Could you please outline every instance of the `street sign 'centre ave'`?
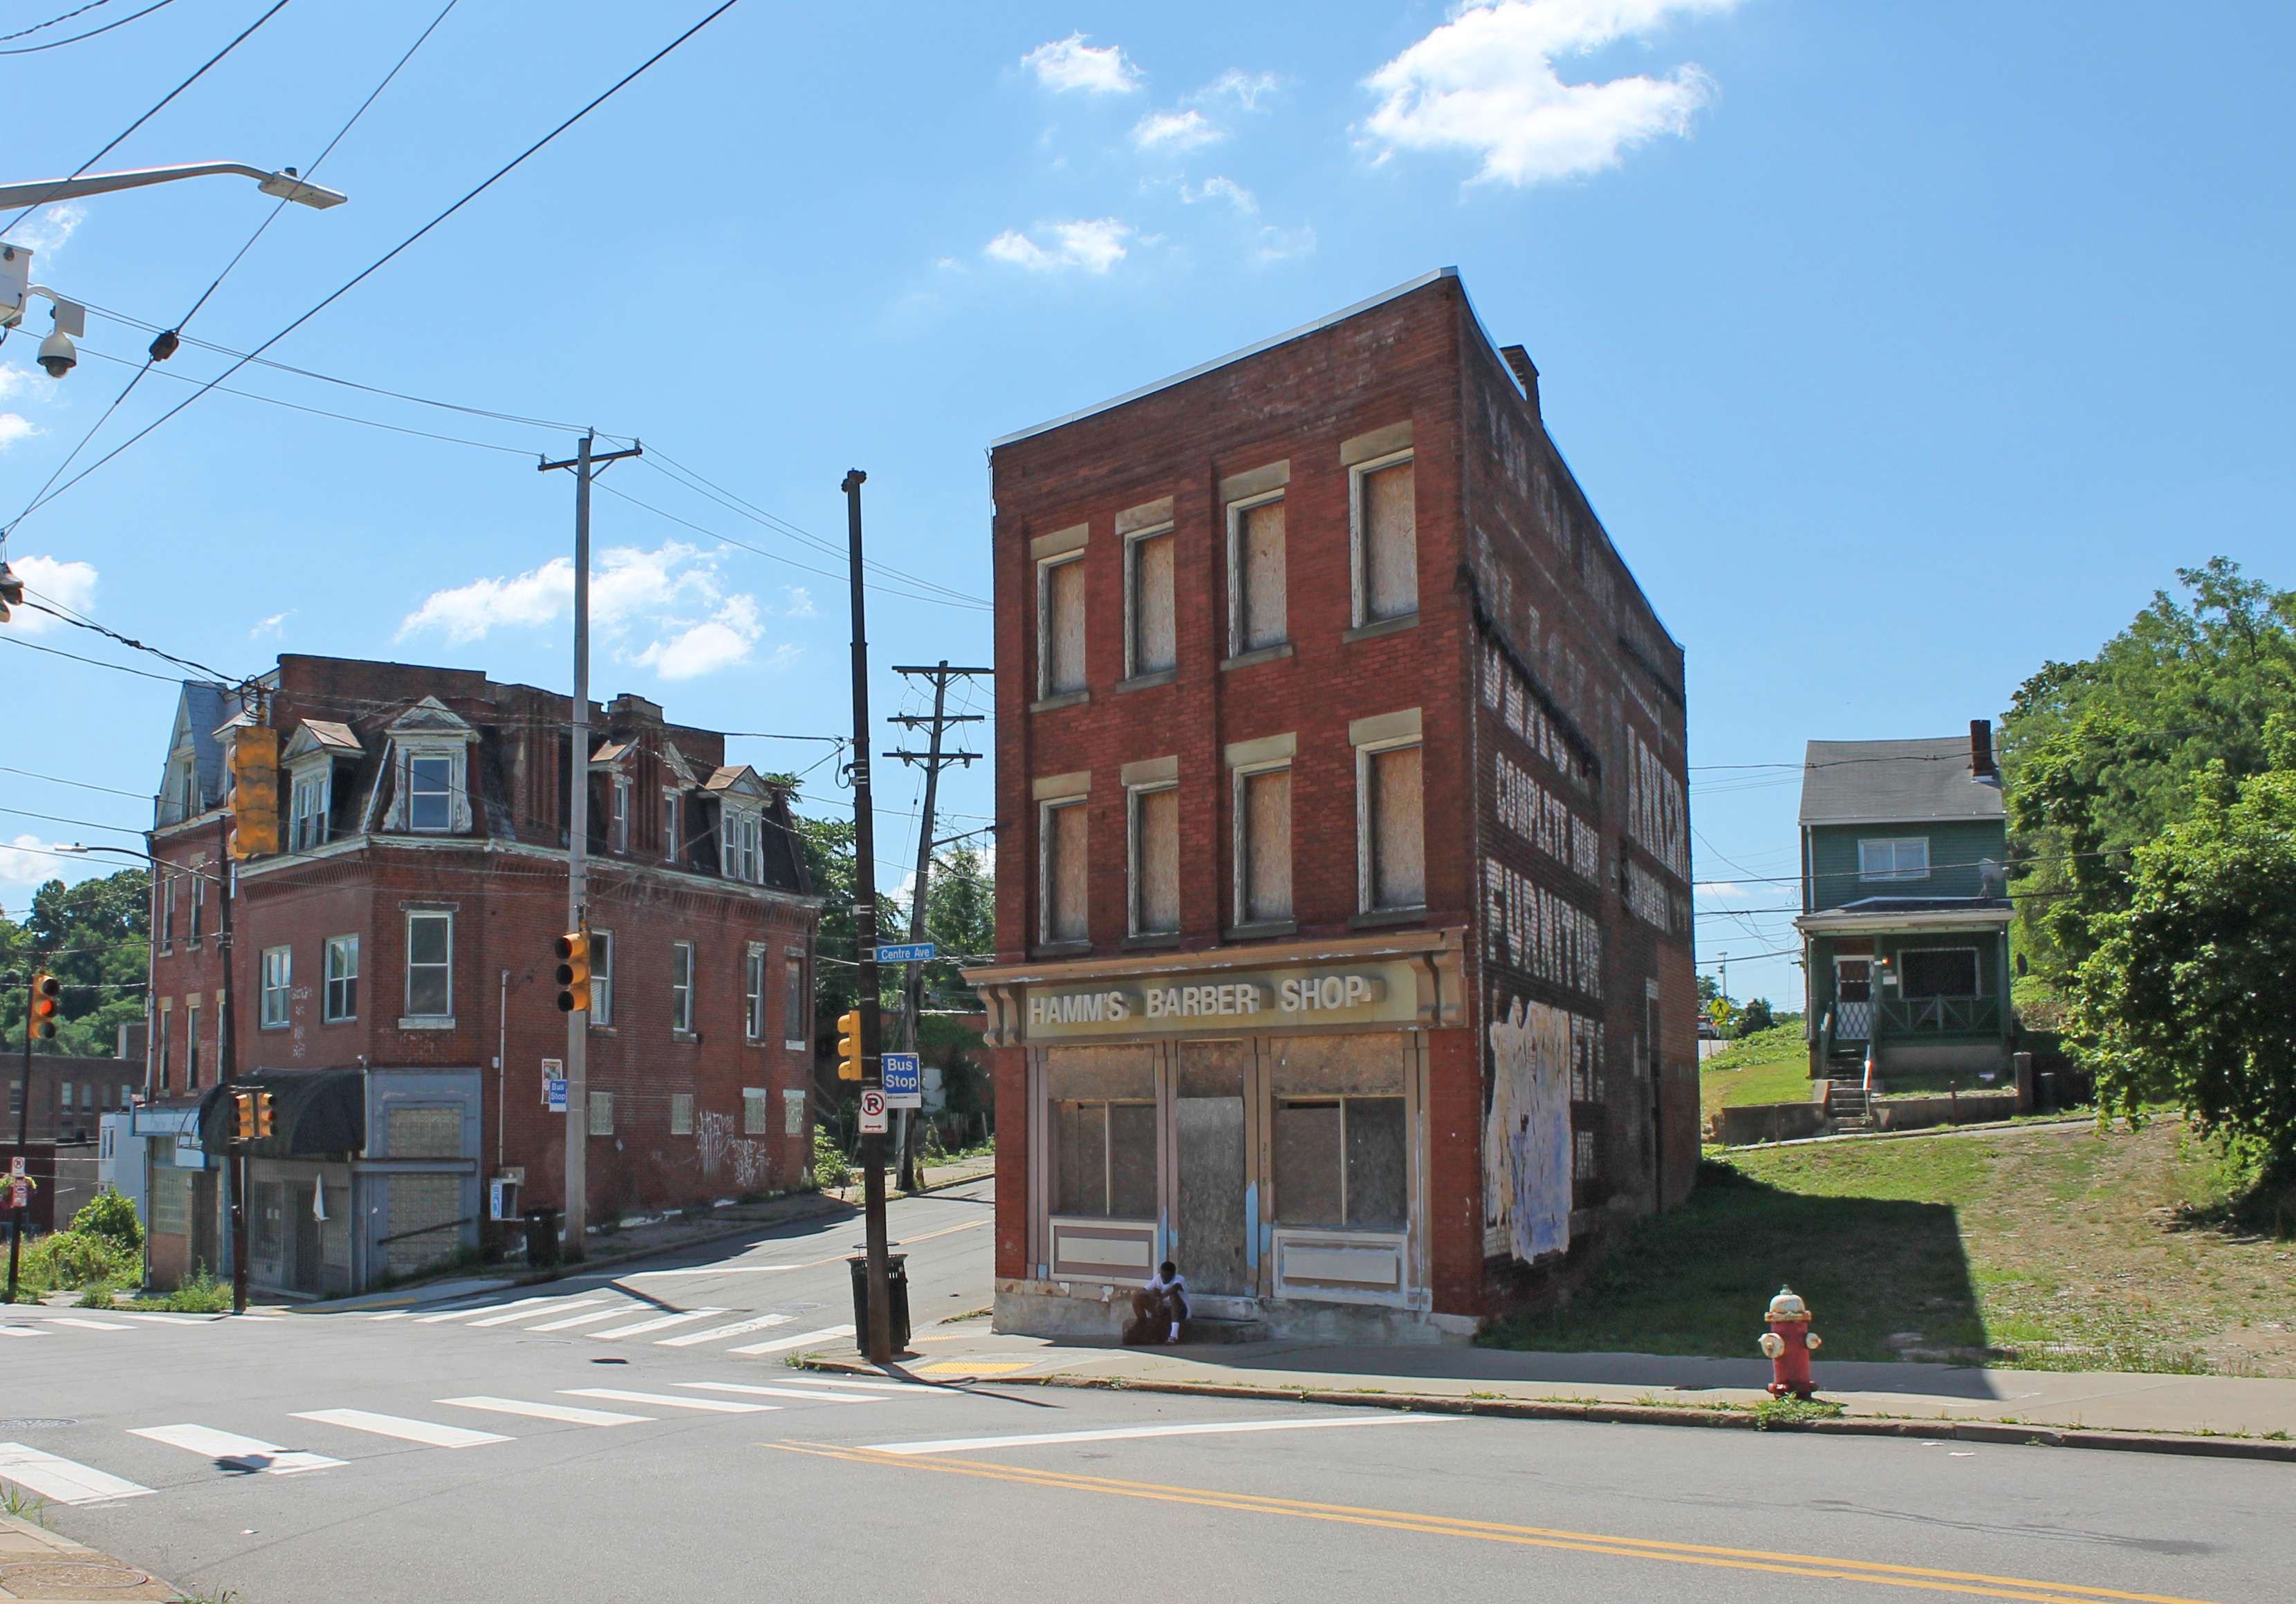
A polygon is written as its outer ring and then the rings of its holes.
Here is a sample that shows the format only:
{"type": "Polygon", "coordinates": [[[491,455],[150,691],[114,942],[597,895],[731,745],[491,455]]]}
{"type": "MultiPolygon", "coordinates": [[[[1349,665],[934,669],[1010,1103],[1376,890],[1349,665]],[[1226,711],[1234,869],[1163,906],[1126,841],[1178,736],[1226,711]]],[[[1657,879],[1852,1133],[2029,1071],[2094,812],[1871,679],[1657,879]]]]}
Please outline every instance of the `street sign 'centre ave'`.
{"type": "Polygon", "coordinates": [[[922,943],[879,945],[875,951],[876,961],[881,963],[919,962],[929,962],[934,959],[936,953],[936,944],[929,942],[922,943]]]}

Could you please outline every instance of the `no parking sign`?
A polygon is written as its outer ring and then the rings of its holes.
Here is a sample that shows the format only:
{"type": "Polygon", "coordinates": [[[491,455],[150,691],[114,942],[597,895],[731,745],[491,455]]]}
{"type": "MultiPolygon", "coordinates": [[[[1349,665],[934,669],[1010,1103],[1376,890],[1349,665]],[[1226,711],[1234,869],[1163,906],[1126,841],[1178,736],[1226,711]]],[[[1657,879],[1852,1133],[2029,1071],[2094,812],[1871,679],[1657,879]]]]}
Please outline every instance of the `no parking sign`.
{"type": "Polygon", "coordinates": [[[880,1088],[869,1087],[860,1093],[860,1131],[862,1134],[885,1134],[888,1130],[887,1103],[884,1093],[880,1088]]]}

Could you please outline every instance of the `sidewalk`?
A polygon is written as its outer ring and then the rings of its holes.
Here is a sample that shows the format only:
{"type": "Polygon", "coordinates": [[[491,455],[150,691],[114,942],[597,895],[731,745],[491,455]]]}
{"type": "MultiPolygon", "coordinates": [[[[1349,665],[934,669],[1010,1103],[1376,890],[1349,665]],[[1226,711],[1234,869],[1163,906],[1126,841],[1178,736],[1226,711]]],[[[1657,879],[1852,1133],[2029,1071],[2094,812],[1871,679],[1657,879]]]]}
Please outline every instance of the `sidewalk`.
{"type": "Polygon", "coordinates": [[[138,1568],[24,1519],[0,1514],[0,1599],[36,1600],[76,1604],[94,1600],[183,1600],[186,1596],[181,1591],[138,1568]]]}
{"type": "MultiPolygon", "coordinates": [[[[1752,1424],[1751,1407],[1767,1399],[1768,1362],[1628,1354],[1551,1354],[1447,1346],[1321,1346],[1277,1342],[1137,1348],[1089,1346],[990,1331],[984,1319],[919,1330],[905,1371],[930,1380],[1108,1386],[1344,1403],[1472,1407],[1478,1412],[1586,1415],[1591,1404],[1603,1420],[1669,1416],[1664,1423],[1752,1424]],[[1528,1412],[1513,1405],[1566,1405],[1528,1412]]],[[[1986,1369],[1904,1363],[1815,1363],[1820,1398],[1842,1404],[1845,1420],[1971,1422],[1960,1434],[2029,1440],[2030,1431],[1997,1432],[2001,1427],[2052,1428],[2052,1435],[2165,1434],[2177,1439],[2240,1439],[2243,1457],[2296,1458],[2295,1379],[1986,1369]]],[[[850,1351],[820,1355],[824,1368],[864,1368],[850,1351]]]]}

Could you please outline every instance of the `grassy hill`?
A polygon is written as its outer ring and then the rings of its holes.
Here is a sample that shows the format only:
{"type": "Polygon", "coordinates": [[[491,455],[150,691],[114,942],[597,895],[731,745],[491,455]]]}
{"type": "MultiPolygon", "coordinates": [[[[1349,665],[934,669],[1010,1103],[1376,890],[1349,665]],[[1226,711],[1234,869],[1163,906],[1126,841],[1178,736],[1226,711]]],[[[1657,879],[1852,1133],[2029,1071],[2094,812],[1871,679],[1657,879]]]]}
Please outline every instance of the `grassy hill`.
{"type": "Polygon", "coordinates": [[[1808,1049],[1799,1021],[1764,1030],[1730,1043],[1726,1050],[1700,1064],[1702,1120],[1710,1119],[1720,1107],[1808,1100],[1811,1091],[1808,1070],[1808,1049]]]}

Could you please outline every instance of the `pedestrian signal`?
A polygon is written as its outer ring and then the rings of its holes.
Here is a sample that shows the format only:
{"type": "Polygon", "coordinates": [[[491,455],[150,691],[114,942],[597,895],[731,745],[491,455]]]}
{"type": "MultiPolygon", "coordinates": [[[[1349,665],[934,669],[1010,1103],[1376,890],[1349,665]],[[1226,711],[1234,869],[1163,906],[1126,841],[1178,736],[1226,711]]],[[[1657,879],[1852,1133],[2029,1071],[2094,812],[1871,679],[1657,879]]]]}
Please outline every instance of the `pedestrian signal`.
{"type": "Polygon", "coordinates": [[[838,1046],[839,1059],[838,1079],[859,1082],[863,1077],[863,1055],[860,1011],[856,1009],[842,1015],[838,1021],[840,1035],[838,1046]]]}
{"type": "Polygon", "coordinates": [[[35,975],[32,981],[31,1018],[31,1035],[37,1040],[51,1040],[57,1035],[60,984],[53,975],[42,971],[35,975]]]}
{"type": "Polygon", "coordinates": [[[266,726],[242,726],[234,730],[231,755],[232,788],[230,806],[233,822],[232,855],[238,861],[279,852],[277,780],[279,745],[277,731],[266,726]]]}
{"type": "Polygon", "coordinates": [[[561,989],[556,1002],[561,1012],[588,1012],[591,1006],[591,937],[586,929],[565,933],[556,938],[555,952],[560,960],[555,977],[561,989]]]}

